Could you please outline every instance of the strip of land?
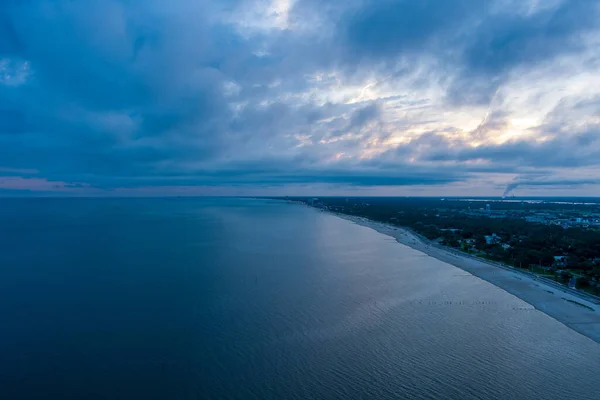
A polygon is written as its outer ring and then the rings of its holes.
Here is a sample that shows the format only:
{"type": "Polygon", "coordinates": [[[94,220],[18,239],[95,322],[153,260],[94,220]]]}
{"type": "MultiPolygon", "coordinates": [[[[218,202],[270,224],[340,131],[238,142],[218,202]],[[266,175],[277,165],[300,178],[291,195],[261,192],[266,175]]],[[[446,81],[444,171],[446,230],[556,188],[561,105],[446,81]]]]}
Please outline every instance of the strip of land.
{"type": "Polygon", "coordinates": [[[593,296],[589,296],[554,282],[530,273],[519,271],[515,269],[449,249],[432,242],[406,229],[382,223],[372,221],[362,217],[333,213],[339,217],[372,229],[394,238],[400,243],[461,269],[498,287],[530,304],[538,310],[548,315],[581,334],[595,341],[600,343],[600,305],[593,296]]]}

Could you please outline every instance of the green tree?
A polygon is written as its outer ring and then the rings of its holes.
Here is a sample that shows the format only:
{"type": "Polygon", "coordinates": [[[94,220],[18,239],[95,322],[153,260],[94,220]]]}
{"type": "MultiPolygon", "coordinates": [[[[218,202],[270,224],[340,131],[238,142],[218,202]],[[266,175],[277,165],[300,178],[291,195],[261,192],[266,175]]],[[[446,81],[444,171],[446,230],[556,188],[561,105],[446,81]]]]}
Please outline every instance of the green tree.
{"type": "Polygon", "coordinates": [[[586,278],[582,277],[578,277],[576,280],[576,287],[577,289],[581,289],[586,288],[590,286],[589,280],[586,278]]]}

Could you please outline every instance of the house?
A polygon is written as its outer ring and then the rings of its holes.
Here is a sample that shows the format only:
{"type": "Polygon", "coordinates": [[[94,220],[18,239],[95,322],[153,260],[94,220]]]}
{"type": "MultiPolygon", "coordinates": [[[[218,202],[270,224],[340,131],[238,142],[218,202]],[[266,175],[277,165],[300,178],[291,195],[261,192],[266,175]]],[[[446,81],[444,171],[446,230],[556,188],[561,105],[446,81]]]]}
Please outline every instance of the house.
{"type": "Polygon", "coordinates": [[[554,256],[554,265],[557,266],[564,266],[566,261],[566,256],[562,255],[560,256],[554,256]]]}
{"type": "Polygon", "coordinates": [[[499,236],[498,235],[494,233],[495,234],[484,236],[486,243],[487,244],[489,245],[498,243],[500,240],[499,236]]]}
{"type": "Polygon", "coordinates": [[[524,218],[527,222],[536,223],[543,223],[547,220],[542,216],[536,215],[532,216],[528,216],[524,218]]]}

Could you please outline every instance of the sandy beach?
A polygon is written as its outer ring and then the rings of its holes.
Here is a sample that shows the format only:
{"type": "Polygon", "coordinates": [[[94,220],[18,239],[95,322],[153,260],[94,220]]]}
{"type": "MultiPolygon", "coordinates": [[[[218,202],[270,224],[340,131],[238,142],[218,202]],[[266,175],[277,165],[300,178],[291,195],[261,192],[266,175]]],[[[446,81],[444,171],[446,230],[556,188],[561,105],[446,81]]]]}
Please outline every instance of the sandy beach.
{"type": "Polygon", "coordinates": [[[335,213],[335,215],[394,238],[400,243],[461,269],[498,287],[528,303],[537,310],[546,314],[579,333],[595,341],[600,344],[600,305],[591,298],[573,291],[556,283],[544,281],[544,279],[533,274],[519,271],[477,258],[437,245],[429,243],[406,229],[372,221],[365,218],[335,213]]]}

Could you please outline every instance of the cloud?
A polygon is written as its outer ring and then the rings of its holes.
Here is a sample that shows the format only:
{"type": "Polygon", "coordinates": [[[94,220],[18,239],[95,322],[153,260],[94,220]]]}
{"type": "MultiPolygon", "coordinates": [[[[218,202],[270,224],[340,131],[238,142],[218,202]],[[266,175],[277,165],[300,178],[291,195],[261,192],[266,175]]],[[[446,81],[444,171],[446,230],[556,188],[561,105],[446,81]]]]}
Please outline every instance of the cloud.
{"type": "Polygon", "coordinates": [[[596,185],[600,184],[600,177],[574,177],[560,178],[549,176],[544,176],[535,175],[531,176],[520,176],[516,178],[506,186],[502,197],[507,197],[515,190],[520,187],[533,187],[542,186],[549,187],[556,187],[590,185],[596,185]]]}
{"type": "Polygon", "coordinates": [[[350,127],[355,128],[360,128],[379,117],[381,112],[379,105],[377,103],[373,103],[357,110],[352,116],[350,123],[350,127]]]}
{"type": "Polygon", "coordinates": [[[595,11],[597,11],[597,3],[589,0],[580,1],[564,1],[558,7],[537,12],[521,13],[502,12],[495,18],[490,19],[486,25],[482,24],[474,38],[465,49],[466,66],[472,71],[476,71],[486,75],[502,73],[506,68],[527,66],[533,63],[550,58],[565,52],[579,52],[582,48],[582,34],[596,27],[595,11]]]}
{"type": "Polygon", "coordinates": [[[494,164],[500,167],[504,165],[518,165],[522,167],[578,167],[600,165],[600,138],[599,131],[593,131],[588,133],[573,136],[566,139],[559,137],[539,143],[531,142],[522,140],[494,145],[495,144],[472,147],[465,147],[457,149],[439,150],[431,152],[426,155],[427,160],[434,161],[451,161],[463,162],[481,160],[494,164]]]}
{"type": "Polygon", "coordinates": [[[576,55],[587,49],[586,35],[593,35],[597,32],[598,2],[591,0],[554,2],[554,6],[544,7],[533,1],[513,2],[505,1],[451,0],[401,1],[384,0],[376,2],[364,2],[347,13],[347,18],[339,18],[337,23],[340,34],[339,45],[346,50],[348,62],[354,64],[367,58],[373,63],[384,62],[389,69],[414,69],[423,68],[424,62],[437,61],[433,75],[444,73],[448,89],[446,99],[452,104],[486,104],[512,71],[530,67],[566,54],[576,55]]]}
{"type": "Polygon", "coordinates": [[[594,34],[597,29],[598,3],[592,0],[563,1],[556,7],[538,10],[534,8],[526,13],[503,10],[495,15],[482,21],[474,32],[469,32],[470,39],[465,39],[464,52],[460,59],[461,65],[449,91],[448,98],[455,103],[488,103],[502,82],[506,81],[511,72],[534,67],[536,64],[548,62],[560,56],[571,54],[575,56],[586,50],[586,34],[594,34]]]}
{"type": "Polygon", "coordinates": [[[352,51],[364,57],[385,58],[395,58],[406,53],[418,53],[425,47],[434,47],[440,44],[441,39],[451,40],[465,24],[473,24],[485,9],[485,2],[474,0],[456,0],[440,1],[428,0],[416,2],[412,1],[393,1],[385,0],[376,2],[366,2],[358,9],[353,11],[346,21],[342,21],[345,38],[352,51]]]}
{"type": "Polygon", "coordinates": [[[55,183],[65,192],[94,193],[143,188],[210,187],[319,184],[352,187],[434,187],[439,191],[456,184],[467,185],[490,178],[489,191],[517,177],[540,172],[549,177],[598,166],[598,100],[600,96],[598,6],[594,1],[435,0],[265,1],[172,0],[166,12],[161,1],[92,0],[84,4],[70,1],[8,0],[0,9],[0,172],[11,177],[12,190],[50,191],[55,183]]]}
{"type": "Polygon", "coordinates": [[[81,183],[52,182],[45,179],[35,178],[26,178],[15,176],[0,176],[0,189],[5,190],[9,189],[12,190],[46,191],[54,192],[67,191],[74,188],[83,188],[88,186],[87,184],[81,183]]]}

